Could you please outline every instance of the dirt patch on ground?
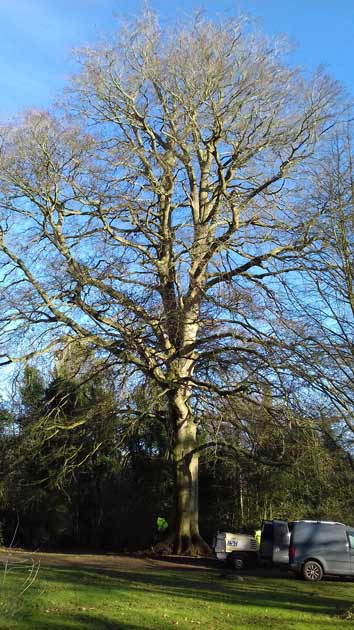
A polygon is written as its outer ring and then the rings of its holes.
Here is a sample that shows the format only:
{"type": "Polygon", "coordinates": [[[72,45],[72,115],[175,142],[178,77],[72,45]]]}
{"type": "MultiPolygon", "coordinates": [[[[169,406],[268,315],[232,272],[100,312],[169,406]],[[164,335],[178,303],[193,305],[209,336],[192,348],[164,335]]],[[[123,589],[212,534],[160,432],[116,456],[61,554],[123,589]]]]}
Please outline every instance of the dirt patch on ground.
{"type": "Polygon", "coordinates": [[[218,565],[216,560],[208,558],[196,558],[173,556],[155,557],[155,556],[128,554],[92,554],[70,553],[57,553],[37,551],[29,551],[14,549],[0,549],[0,562],[5,563],[26,563],[33,562],[42,566],[80,569],[81,568],[102,569],[115,571],[133,571],[137,572],[154,569],[160,569],[207,570],[218,565]]]}
{"type": "Polygon", "coordinates": [[[81,569],[109,572],[111,575],[129,573],[142,573],[153,570],[160,571],[165,570],[196,571],[213,571],[219,578],[239,580],[259,578],[277,578],[288,579],[290,574],[285,566],[283,570],[276,567],[256,567],[240,573],[232,570],[224,563],[214,558],[196,558],[171,555],[157,556],[145,554],[110,554],[72,553],[59,553],[39,551],[28,551],[21,549],[12,549],[0,548],[0,578],[1,576],[1,566],[7,563],[9,568],[16,568],[20,565],[30,571],[34,568],[45,567],[81,569]]]}

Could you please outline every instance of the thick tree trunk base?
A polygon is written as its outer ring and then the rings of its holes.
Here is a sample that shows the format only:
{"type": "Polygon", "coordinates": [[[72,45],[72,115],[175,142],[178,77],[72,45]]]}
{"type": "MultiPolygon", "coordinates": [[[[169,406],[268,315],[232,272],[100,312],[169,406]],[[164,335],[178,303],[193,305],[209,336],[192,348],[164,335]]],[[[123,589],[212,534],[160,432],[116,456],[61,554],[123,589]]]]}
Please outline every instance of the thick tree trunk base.
{"type": "Polygon", "coordinates": [[[159,554],[171,554],[194,557],[210,557],[213,553],[210,547],[203,539],[200,535],[189,538],[184,538],[176,534],[170,534],[166,539],[154,545],[153,552],[159,554]]]}

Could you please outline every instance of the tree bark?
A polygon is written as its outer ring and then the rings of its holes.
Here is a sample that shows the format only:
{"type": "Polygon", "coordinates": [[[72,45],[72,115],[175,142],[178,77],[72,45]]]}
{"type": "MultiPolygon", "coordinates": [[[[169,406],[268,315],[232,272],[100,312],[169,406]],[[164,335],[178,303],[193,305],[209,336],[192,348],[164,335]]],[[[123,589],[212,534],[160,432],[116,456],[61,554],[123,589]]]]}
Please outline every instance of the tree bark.
{"type": "Polygon", "coordinates": [[[187,388],[181,388],[172,395],[170,410],[175,430],[174,458],[176,479],[176,514],[175,529],[173,535],[173,551],[178,554],[195,555],[204,555],[210,553],[210,548],[200,535],[199,529],[198,506],[198,473],[199,457],[196,451],[197,445],[197,427],[189,408],[188,401],[190,395],[187,388]]]}

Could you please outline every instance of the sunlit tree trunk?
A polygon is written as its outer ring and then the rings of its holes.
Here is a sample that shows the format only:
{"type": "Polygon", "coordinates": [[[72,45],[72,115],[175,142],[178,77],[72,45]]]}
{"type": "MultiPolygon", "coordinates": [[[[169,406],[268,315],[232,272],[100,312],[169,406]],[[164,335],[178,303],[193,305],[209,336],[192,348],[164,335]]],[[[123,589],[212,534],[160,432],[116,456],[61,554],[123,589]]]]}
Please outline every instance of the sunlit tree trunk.
{"type": "Polygon", "coordinates": [[[175,427],[175,442],[173,451],[176,477],[176,514],[175,529],[173,533],[173,549],[175,553],[204,553],[210,551],[208,546],[200,536],[198,516],[198,470],[197,435],[197,426],[190,412],[188,401],[190,394],[188,388],[182,387],[173,394],[170,409],[172,416],[172,421],[175,427]]]}

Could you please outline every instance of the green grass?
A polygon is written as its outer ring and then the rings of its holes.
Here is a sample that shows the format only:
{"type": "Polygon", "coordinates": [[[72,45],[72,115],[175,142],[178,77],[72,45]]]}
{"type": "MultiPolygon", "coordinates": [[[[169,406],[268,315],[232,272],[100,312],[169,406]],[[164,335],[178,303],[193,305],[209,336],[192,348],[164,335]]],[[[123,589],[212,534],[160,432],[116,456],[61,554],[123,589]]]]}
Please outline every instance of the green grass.
{"type": "Polygon", "coordinates": [[[8,572],[0,594],[0,630],[166,630],[170,629],[189,630],[196,628],[224,630],[261,630],[269,628],[273,630],[311,630],[315,629],[332,630],[352,627],[354,617],[348,612],[346,620],[340,617],[343,612],[350,609],[353,603],[354,583],[342,581],[326,581],[316,584],[306,583],[292,577],[275,577],[271,574],[244,576],[243,582],[234,575],[222,578],[220,569],[198,570],[175,569],[171,570],[151,569],[141,572],[77,569],[41,568],[36,581],[20,596],[24,581],[23,569],[8,572]]]}

